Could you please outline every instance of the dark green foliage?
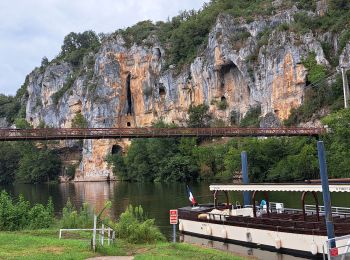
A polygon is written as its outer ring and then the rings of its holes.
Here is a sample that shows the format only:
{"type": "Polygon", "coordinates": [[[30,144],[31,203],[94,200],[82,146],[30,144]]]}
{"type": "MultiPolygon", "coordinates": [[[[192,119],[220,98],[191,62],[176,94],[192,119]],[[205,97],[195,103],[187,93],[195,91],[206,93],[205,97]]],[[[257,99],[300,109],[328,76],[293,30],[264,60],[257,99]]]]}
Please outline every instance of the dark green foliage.
{"type": "Polygon", "coordinates": [[[265,45],[268,45],[268,41],[271,34],[272,33],[272,29],[270,28],[265,28],[264,31],[260,32],[258,36],[258,46],[261,47],[265,45]]]}
{"type": "Polygon", "coordinates": [[[228,103],[227,103],[226,99],[224,99],[218,102],[217,103],[217,108],[220,110],[224,110],[228,107],[228,103]]]}
{"type": "Polygon", "coordinates": [[[331,129],[330,133],[326,136],[327,160],[328,165],[329,169],[329,173],[330,177],[336,178],[343,177],[350,177],[350,137],[350,109],[344,109],[328,116],[321,121],[331,129]]]}
{"type": "Polygon", "coordinates": [[[315,11],[316,9],[316,1],[314,0],[299,0],[297,4],[297,7],[300,9],[306,10],[310,10],[315,11]]]}
{"type": "Polygon", "coordinates": [[[118,221],[114,226],[118,238],[125,239],[127,242],[136,244],[145,243],[154,243],[158,241],[165,241],[165,238],[160,231],[155,225],[155,219],[146,219],[143,210],[141,206],[135,207],[129,205],[124,213],[122,213],[118,221]]]}
{"type": "Polygon", "coordinates": [[[23,145],[21,151],[21,158],[19,162],[19,166],[16,175],[16,179],[21,182],[30,183],[38,183],[57,180],[59,174],[61,169],[61,161],[56,153],[46,148],[41,149],[37,148],[34,144],[29,143],[23,145]]]}
{"type": "Polygon", "coordinates": [[[188,125],[190,127],[196,128],[205,127],[209,127],[212,119],[211,113],[210,115],[209,110],[209,106],[205,104],[201,104],[196,106],[191,105],[188,111],[189,116],[188,125]]]}
{"type": "Polygon", "coordinates": [[[240,115],[238,111],[234,110],[233,109],[230,113],[230,124],[233,125],[238,125],[239,123],[240,115]]]}
{"type": "Polygon", "coordinates": [[[316,148],[316,144],[314,141],[310,144],[301,144],[304,145],[300,147],[301,151],[296,154],[289,155],[282,159],[270,169],[268,173],[267,180],[273,182],[289,182],[297,180],[312,179],[318,179],[319,174],[318,165],[317,153],[316,148]]]}
{"type": "Polygon", "coordinates": [[[350,29],[346,29],[348,30],[344,30],[341,34],[339,40],[339,49],[342,50],[343,50],[344,47],[345,49],[346,44],[349,43],[350,39],[350,29]]]}
{"type": "Polygon", "coordinates": [[[27,122],[25,118],[16,118],[14,122],[15,125],[17,129],[29,129],[33,127],[27,122]]]}
{"type": "Polygon", "coordinates": [[[177,154],[177,155],[170,157],[168,161],[163,161],[163,164],[160,170],[158,179],[163,180],[168,182],[171,181],[179,181],[181,182],[190,181],[197,178],[198,170],[197,166],[195,162],[192,157],[188,156],[185,156],[181,154],[177,154]]]}
{"type": "Polygon", "coordinates": [[[100,42],[98,37],[95,32],[91,31],[86,31],[82,33],[76,33],[72,32],[65,36],[63,44],[61,47],[61,55],[56,59],[60,59],[70,63],[76,67],[80,67],[82,63],[84,56],[90,52],[96,52],[100,46],[100,42]]]}
{"type": "Polygon", "coordinates": [[[316,54],[314,53],[310,53],[308,57],[304,60],[303,59],[302,63],[308,71],[307,78],[308,82],[310,82],[310,84],[314,84],[318,83],[326,78],[326,73],[327,71],[325,66],[320,64],[317,64],[316,58],[316,54]]]}
{"type": "Polygon", "coordinates": [[[308,69],[307,79],[309,83],[308,87],[305,92],[304,102],[301,106],[296,109],[292,109],[289,118],[283,122],[287,126],[295,125],[301,122],[304,122],[308,120],[319,110],[323,107],[329,106],[334,111],[339,109],[342,97],[342,80],[340,75],[337,75],[335,82],[329,85],[327,79],[327,72],[325,66],[317,64],[314,53],[311,53],[306,60],[303,61],[304,66],[308,69]]]}
{"type": "Polygon", "coordinates": [[[290,27],[289,24],[285,23],[281,24],[277,27],[277,30],[282,31],[288,31],[290,27]]]}
{"type": "MultiPolygon", "coordinates": [[[[248,0],[250,1],[238,0],[234,1],[230,0],[216,0],[204,4],[202,9],[198,11],[192,10],[182,12],[177,16],[166,22],[158,22],[154,24],[149,20],[140,22],[135,25],[124,30],[118,30],[116,33],[122,34],[128,47],[134,42],[139,44],[150,35],[154,34],[160,39],[162,46],[166,47],[166,64],[169,65],[173,64],[177,65],[177,71],[180,71],[183,66],[191,62],[197,54],[198,50],[207,43],[207,37],[219,14],[224,13],[232,15],[234,17],[244,17],[249,22],[253,21],[254,16],[261,15],[270,15],[273,9],[270,0],[248,0]]],[[[233,35],[236,40],[233,39],[234,42],[240,42],[250,36],[249,32],[243,31],[233,35]]]]}
{"type": "Polygon", "coordinates": [[[75,73],[69,76],[68,77],[62,88],[51,96],[52,99],[54,104],[57,105],[59,101],[68,90],[71,89],[74,83],[78,76],[78,73],[75,73]]]}
{"type": "Polygon", "coordinates": [[[231,174],[236,174],[240,172],[241,163],[240,158],[241,151],[247,151],[249,160],[249,175],[252,182],[277,181],[292,181],[294,180],[308,178],[316,172],[317,160],[316,162],[315,152],[316,146],[315,141],[308,140],[307,138],[280,138],[258,139],[241,139],[234,143],[230,147],[225,157],[225,170],[231,174]],[[306,156],[310,161],[305,161],[306,159],[302,156],[306,156]],[[301,164],[300,166],[296,165],[293,165],[294,163],[301,164]]]}
{"type": "Polygon", "coordinates": [[[9,123],[13,123],[18,114],[19,111],[21,106],[20,104],[21,103],[17,101],[15,97],[10,96],[6,96],[2,94],[0,94],[0,118],[6,118],[6,119],[9,123]]]}
{"type": "Polygon", "coordinates": [[[133,43],[136,43],[137,45],[141,45],[143,41],[144,40],[149,36],[156,32],[157,26],[150,20],[145,20],[147,21],[143,21],[139,22],[132,26],[125,29],[126,30],[120,30],[116,32],[119,33],[123,36],[127,46],[128,47],[130,48],[133,43]]]}
{"type": "Polygon", "coordinates": [[[240,124],[241,127],[258,127],[259,125],[261,113],[261,107],[259,104],[258,106],[252,107],[251,107],[241,121],[240,124]]]}
{"type": "Polygon", "coordinates": [[[28,97],[27,86],[28,88],[29,79],[28,74],[25,79],[25,81],[22,85],[17,91],[15,96],[14,97],[10,96],[6,96],[2,94],[0,94],[0,118],[6,118],[7,122],[11,124],[14,123],[15,119],[18,118],[24,118],[25,116],[25,106],[24,102],[28,97]]]}
{"type": "Polygon", "coordinates": [[[76,113],[76,114],[72,121],[72,127],[75,128],[86,128],[88,127],[88,123],[84,117],[81,113],[76,113]]]}
{"type": "Polygon", "coordinates": [[[75,173],[77,166],[78,165],[68,165],[66,169],[67,169],[66,172],[67,175],[70,179],[74,179],[75,173]]]}
{"type": "Polygon", "coordinates": [[[349,10],[350,8],[350,2],[347,0],[330,0],[330,8],[334,10],[340,9],[341,10],[349,10]]]}
{"type": "Polygon", "coordinates": [[[0,145],[0,184],[8,184],[12,183],[15,179],[15,173],[18,167],[18,165],[20,158],[20,151],[18,146],[17,146],[13,143],[5,142],[1,142],[0,145]]]}
{"type": "Polygon", "coordinates": [[[47,228],[52,225],[54,221],[53,210],[53,205],[51,199],[49,199],[48,204],[45,206],[41,204],[36,204],[33,206],[21,196],[15,202],[4,190],[0,194],[0,230],[11,231],[19,230],[24,229],[34,229],[47,228]]]}
{"type": "Polygon", "coordinates": [[[62,217],[59,223],[60,227],[63,228],[92,228],[93,224],[93,211],[89,209],[89,205],[85,202],[79,212],[72,204],[69,199],[68,200],[65,206],[62,211],[62,217]]]}

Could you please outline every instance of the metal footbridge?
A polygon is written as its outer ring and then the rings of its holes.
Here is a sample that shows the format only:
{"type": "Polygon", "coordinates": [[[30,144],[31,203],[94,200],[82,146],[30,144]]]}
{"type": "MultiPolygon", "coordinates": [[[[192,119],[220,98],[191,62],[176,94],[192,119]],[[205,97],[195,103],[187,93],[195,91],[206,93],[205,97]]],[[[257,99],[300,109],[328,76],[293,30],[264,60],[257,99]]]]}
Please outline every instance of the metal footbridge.
{"type": "Polygon", "coordinates": [[[241,128],[233,127],[211,128],[150,128],[144,127],[142,128],[56,128],[34,129],[0,129],[0,141],[41,140],[58,140],[81,139],[107,139],[130,138],[158,138],[181,137],[265,137],[296,136],[311,136],[316,137],[326,133],[326,128],[241,128]]]}

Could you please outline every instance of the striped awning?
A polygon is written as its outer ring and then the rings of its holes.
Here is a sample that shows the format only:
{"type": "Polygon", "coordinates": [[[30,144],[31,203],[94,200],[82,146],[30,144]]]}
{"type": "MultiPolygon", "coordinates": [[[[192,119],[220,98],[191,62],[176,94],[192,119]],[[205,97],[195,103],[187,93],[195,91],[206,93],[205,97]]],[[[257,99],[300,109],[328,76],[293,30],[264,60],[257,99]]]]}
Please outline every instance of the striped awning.
{"type": "MultiPolygon", "coordinates": [[[[296,192],[313,191],[318,192],[322,192],[322,186],[319,184],[254,184],[242,185],[228,184],[230,185],[224,184],[214,184],[209,186],[211,191],[281,191],[296,192]]],[[[350,192],[350,184],[330,184],[329,187],[330,192],[350,192]]]]}

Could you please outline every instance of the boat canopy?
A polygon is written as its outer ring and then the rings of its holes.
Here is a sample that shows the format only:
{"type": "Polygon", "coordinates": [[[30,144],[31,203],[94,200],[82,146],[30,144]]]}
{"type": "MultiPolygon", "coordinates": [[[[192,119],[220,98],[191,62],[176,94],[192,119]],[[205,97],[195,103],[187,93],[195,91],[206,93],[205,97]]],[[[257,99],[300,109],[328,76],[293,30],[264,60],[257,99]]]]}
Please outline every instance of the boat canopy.
{"type": "MultiPolygon", "coordinates": [[[[277,191],[300,192],[322,192],[322,186],[319,184],[248,184],[244,185],[244,184],[240,185],[236,184],[213,184],[209,186],[211,191],[277,191]]],[[[333,184],[329,185],[329,192],[350,192],[350,184],[333,184]]]]}

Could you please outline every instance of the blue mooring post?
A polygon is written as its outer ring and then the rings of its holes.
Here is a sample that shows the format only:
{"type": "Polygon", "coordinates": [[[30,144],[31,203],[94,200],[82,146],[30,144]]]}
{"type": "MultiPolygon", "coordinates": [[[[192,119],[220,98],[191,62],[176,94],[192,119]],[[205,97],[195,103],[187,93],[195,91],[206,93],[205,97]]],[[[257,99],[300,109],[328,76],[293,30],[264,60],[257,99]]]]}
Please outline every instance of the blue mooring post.
{"type": "MultiPolygon", "coordinates": [[[[249,184],[248,167],[247,157],[247,153],[246,151],[242,151],[241,154],[242,170],[242,174],[243,184],[249,184]]],[[[243,194],[244,201],[244,205],[250,205],[251,201],[250,200],[250,192],[248,191],[244,191],[243,194]]]]}
{"type": "MultiPolygon", "coordinates": [[[[328,239],[331,239],[335,237],[334,232],[334,227],[332,219],[332,215],[331,200],[330,196],[329,187],[327,168],[326,160],[325,155],[325,150],[323,141],[318,141],[317,143],[318,153],[320,172],[321,181],[322,185],[322,190],[324,205],[325,217],[327,232],[328,239]]],[[[331,248],[337,247],[336,246],[335,242],[333,239],[331,243],[331,248]]]]}

